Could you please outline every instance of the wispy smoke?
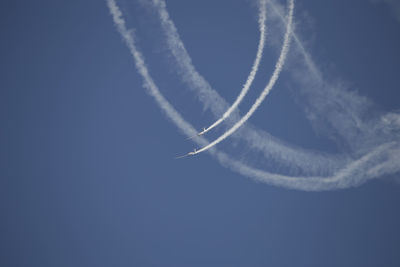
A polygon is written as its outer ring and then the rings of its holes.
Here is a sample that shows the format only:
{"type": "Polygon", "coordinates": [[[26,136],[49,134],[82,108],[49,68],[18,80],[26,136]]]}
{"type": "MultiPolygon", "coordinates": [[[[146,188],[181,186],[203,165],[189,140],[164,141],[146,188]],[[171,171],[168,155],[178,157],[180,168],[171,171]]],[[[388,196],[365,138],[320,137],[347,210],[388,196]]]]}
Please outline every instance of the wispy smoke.
{"type": "Polygon", "coordinates": [[[260,62],[262,58],[265,45],[266,27],[265,23],[266,19],[266,2],[262,0],[260,4],[259,17],[259,22],[260,38],[257,51],[256,57],[254,62],[250,73],[240,93],[234,102],[222,116],[210,126],[203,131],[202,134],[206,133],[220,124],[227,118],[229,117],[242,101],[245,96],[249,90],[254,80],[258,70],[260,62]]]}
{"type": "MultiPolygon", "coordinates": [[[[247,127],[242,127],[233,137],[242,139],[250,149],[261,151],[266,159],[278,162],[286,169],[290,169],[301,170],[305,173],[313,174],[318,173],[331,173],[341,165],[345,163],[346,157],[342,156],[339,159],[335,156],[326,156],[322,157],[314,152],[306,151],[298,148],[294,148],[275,139],[267,133],[262,131],[256,130],[247,123],[247,127]]],[[[218,118],[228,107],[227,103],[210,85],[205,79],[196,69],[185,47],[180,38],[177,30],[167,11],[165,0],[154,0],[149,3],[151,3],[159,16],[160,23],[166,39],[166,43],[174,61],[173,68],[176,70],[185,86],[198,96],[198,98],[205,108],[210,110],[218,118]]],[[[237,111],[231,114],[231,121],[237,121],[241,119],[237,111]]],[[[275,5],[271,5],[271,2],[267,2],[270,6],[269,10],[283,10],[283,8],[275,5]]],[[[281,15],[281,21],[285,21],[285,17],[281,15]]]]}
{"type": "MultiPolygon", "coordinates": [[[[254,168],[230,157],[214,148],[209,151],[221,164],[237,172],[257,180],[271,184],[290,188],[315,191],[336,189],[356,186],[370,179],[399,172],[399,165],[400,147],[399,143],[400,117],[398,113],[394,112],[373,121],[377,123],[366,135],[372,137],[383,135],[377,142],[367,143],[362,147],[363,153],[350,155],[356,159],[351,160],[345,157],[343,161],[334,156],[329,156],[288,146],[278,141],[267,134],[247,126],[236,138],[242,138],[251,144],[258,143],[257,149],[261,149],[278,161],[284,161],[316,174],[328,169],[331,174],[323,176],[318,175],[296,176],[288,176],[276,174],[254,168]]],[[[164,15],[168,18],[163,28],[166,34],[167,42],[171,44],[169,48],[176,61],[175,66],[181,75],[183,81],[193,86],[193,91],[199,95],[199,99],[214,112],[217,108],[212,104],[227,104],[224,100],[212,89],[202,76],[198,74],[193,65],[165,8],[165,1],[153,1],[162,4],[157,7],[165,9],[164,15]]],[[[128,30],[124,20],[115,0],[107,0],[108,5],[116,27],[126,43],[135,61],[137,70],[143,78],[144,86],[153,97],[167,116],[188,136],[195,134],[195,129],[186,121],[182,117],[162,95],[155,84],[145,64],[143,56],[136,47],[132,31],[128,30]]],[[[363,101],[358,101],[359,96],[341,91],[341,87],[334,88],[325,85],[324,90],[336,92],[323,100],[327,104],[343,99],[352,103],[358,103],[362,106],[363,101]]],[[[372,123],[362,121],[358,116],[360,111],[349,108],[342,111],[339,105],[337,114],[332,115],[331,118],[348,115],[353,116],[353,121],[358,129],[363,129],[372,123]]],[[[300,80],[299,89],[304,90],[305,85],[309,85],[310,81],[315,82],[312,74],[307,80],[300,80]]],[[[195,137],[194,141],[198,144],[203,146],[208,144],[207,140],[201,137],[195,137]]],[[[277,10],[281,10],[280,6],[274,1],[268,2],[277,10]]],[[[320,105],[310,108],[310,113],[318,112],[320,105]]],[[[305,52],[304,47],[299,48],[299,42],[296,38],[297,50],[305,52]]],[[[308,58],[305,65],[309,67],[311,58],[308,54],[304,53],[308,58]]],[[[313,91],[319,91],[318,87],[313,87],[308,91],[311,96],[313,91]]],[[[339,128],[347,124],[334,123],[334,127],[339,128]]],[[[294,78],[296,80],[296,72],[290,70],[294,78]]],[[[346,137],[346,129],[342,129],[342,134],[346,137]]],[[[289,21],[282,20],[286,25],[289,21]]]]}
{"type": "Polygon", "coordinates": [[[289,49],[290,40],[292,29],[293,12],[294,8],[294,0],[289,0],[289,8],[288,21],[285,34],[284,40],[279,58],[276,64],[272,75],[267,85],[255,102],[244,116],[228,130],[223,134],[215,140],[206,146],[198,150],[195,154],[197,154],[207,150],[221,142],[231,135],[243,125],[253,114],[256,110],[261,104],[265,98],[269,93],[275,84],[278,78],[281,71],[289,49]]]}

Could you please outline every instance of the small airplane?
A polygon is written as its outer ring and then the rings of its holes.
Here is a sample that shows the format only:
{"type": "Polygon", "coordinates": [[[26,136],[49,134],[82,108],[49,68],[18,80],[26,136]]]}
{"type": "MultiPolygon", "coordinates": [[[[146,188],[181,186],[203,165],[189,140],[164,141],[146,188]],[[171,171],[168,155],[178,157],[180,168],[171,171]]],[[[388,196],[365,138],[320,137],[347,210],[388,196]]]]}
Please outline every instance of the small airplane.
{"type": "Polygon", "coordinates": [[[179,159],[182,158],[189,156],[195,155],[197,153],[197,149],[193,149],[195,150],[192,152],[190,152],[182,156],[175,157],[175,159],[179,159]]]}
{"type": "Polygon", "coordinates": [[[206,128],[202,128],[204,129],[199,133],[196,135],[200,136],[204,134],[207,130],[206,128]]]}
{"type": "Polygon", "coordinates": [[[203,128],[201,132],[200,132],[196,135],[190,137],[185,140],[187,140],[191,139],[197,136],[200,136],[207,132],[207,129],[205,128],[203,128]]]}

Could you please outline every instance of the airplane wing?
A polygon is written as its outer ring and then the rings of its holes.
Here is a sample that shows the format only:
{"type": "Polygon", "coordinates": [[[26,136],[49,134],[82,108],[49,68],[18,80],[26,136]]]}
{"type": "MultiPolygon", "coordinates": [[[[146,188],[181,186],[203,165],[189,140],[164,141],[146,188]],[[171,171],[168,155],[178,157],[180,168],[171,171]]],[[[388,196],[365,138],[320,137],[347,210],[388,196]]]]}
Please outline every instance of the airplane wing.
{"type": "Polygon", "coordinates": [[[187,138],[184,140],[189,140],[194,138],[194,137],[203,135],[206,131],[206,127],[205,129],[204,127],[202,131],[197,133],[197,134],[187,138]]]}
{"type": "Polygon", "coordinates": [[[202,131],[198,133],[198,137],[199,136],[203,135],[206,131],[208,129],[205,128],[204,127],[202,131]]]}

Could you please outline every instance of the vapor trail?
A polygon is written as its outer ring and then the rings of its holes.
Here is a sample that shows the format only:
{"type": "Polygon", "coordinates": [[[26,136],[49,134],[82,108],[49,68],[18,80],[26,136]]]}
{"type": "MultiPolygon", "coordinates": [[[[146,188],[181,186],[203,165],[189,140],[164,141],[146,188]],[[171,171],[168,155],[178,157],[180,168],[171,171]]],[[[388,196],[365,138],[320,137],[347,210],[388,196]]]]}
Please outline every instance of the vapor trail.
{"type": "Polygon", "coordinates": [[[204,134],[220,124],[221,123],[232,114],[232,112],[236,109],[243,99],[249,90],[258,70],[260,62],[262,58],[265,45],[266,27],[265,23],[266,19],[266,4],[265,0],[260,1],[259,18],[259,25],[260,37],[256,57],[254,62],[250,73],[240,93],[234,102],[226,111],[221,118],[216,121],[210,126],[202,131],[200,134],[204,134]]]}
{"type": "MultiPolygon", "coordinates": [[[[347,159],[346,155],[341,155],[340,158],[335,155],[329,155],[312,152],[296,147],[296,148],[284,143],[265,132],[255,129],[248,124],[244,127],[241,127],[241,132],[236,136],[246,142],[247,146],[261,152],[269,161],[273,160],[277,162],[286,169],[302,170],[302,172],[312,174],[331,173],[336,169],[346,163],[347,159]]],[[[173,67],[179,75],[182,82],[185,83],[186,87],[194,92],[202,103],[205,109],[209,108],[216,117],[220,117],[223,112],[229,108],[228,104],[210,85],[200,73],[196,69],[180,37],[176,27],[169,14],[164,0],[154,0],[152,1],[139,1],[139,3],[146,4],[151,3],[158,15],[166,40],[167,45],[172,57],[175,61],[173,67]]],[[[240,121],[239,113],[236,109],[227,120],[234,121],[240,121]]],[[[268,0],[267,5],[273,5],[273,0],[268,0]]],[[[285,19],[282,15],[282,19],[286,25],[285,19]]],[[[275,10],[274,5],[271,10],[275,10]]]]}
{"type": "Polygon", "coordinates": [[[137,70],[143,79],[143,86],[147,89],[149,94],[154,97],[156,101],[169,118],[177,125],[179,125],[181,130],[188,135],[193,134],[196,132],[194,128],[187,124],[183,118],[180,115],[164,97],[163,97],[151,76],[145,63],[143,56],[140,51],[136,47],[134,37],[132,31],[127,29],[125,20],[122,17],[122,13],[114,0],[106,0],[108,7],[113,18],[114,23],[118,31],[122,37],[128,48],[135,62],[135,66],[137,70]]]}
{"type": "Polygon", "coordinates": [[[267,85],[246,114],[236,123],[228,130],[214,141],[198,150],[193,154],[197,154],[207,150],[216,145],[228,137],[232,134],[244,124],[252,115],[261,104],[265,98],[269,93],[275,84],[283,67],[289,48],[292,30],[293,15],[294,5],[294,0],[289,0],[289,7],[286,30],[284,40],[279,58],[276,64],[272,75],[267,85]]]}
{"type": "MultiPolygon", "coordinates": [[[[227,154],[220,152],[214,148],[208,151],[223,165],[234,171],[259,181],[278,186],[300,190],[315,191],[330,190],[349,187],[358,185],[368,180],[386,173],[392,173],[400,171],[396,160],[400,153],[400,145],[396,142],[389,142],[374,148],[368,153],[344,166],[338,171],[328,177],[316,176],[306,177],[302,176],[294,177],[272,173],[254,168],[239,161],[230,158],[227,154]]],[[[191,135],[195,133],[193,126],[184,119],[162,95],[152,78],[148,70],[141,53],[136,47],[134,37],[132,31],[126,28],[126,24],[121,12],[116,4],[115,0],[106,0],[116,27],[128,47],[130,52],[134,59],[136,68],[143,79],[143,83],[148,92],[155,100],[167,117],[183,132],[187,135],[191,135]]],[[[196,136],[193,140],[200,145],[204,145],[208,143],[206,139],[196,136]]],[[[393,115],[395,120],[394,127],[395,125],[397,130],[397,115],[393,115]]],[[[391,121],[391,117],[387,119],[391,121]]],[[[283,153],[288,152],[284,150],[283,153]]]]}

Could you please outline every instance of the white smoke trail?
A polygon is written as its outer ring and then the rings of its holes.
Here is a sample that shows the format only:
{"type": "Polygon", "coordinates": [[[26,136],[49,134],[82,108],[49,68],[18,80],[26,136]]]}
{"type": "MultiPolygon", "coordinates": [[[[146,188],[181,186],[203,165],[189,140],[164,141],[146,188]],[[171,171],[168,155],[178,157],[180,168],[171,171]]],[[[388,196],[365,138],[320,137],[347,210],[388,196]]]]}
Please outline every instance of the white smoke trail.
{"type": "MultiPolygon", "coordinates": [[[[322,157],[318,153],[306,151],[300,148],[294,148],[274,138],[267,133],[253,129],[248,122],[245,127],[241,127],[241,131],[232,137],[238,137],[247,142],[247,146],[253,149],[261,151],[266,159],[276,161],[287,170],[293,169],[300,170],[304,173],[314,174],[317,173],[331,173],[336,169],[343,165],[347,160],[345,156],[338,157],[325,155],[322,157]]],[[[159,17],[162,28],[164,31],[167,45],[175,61],[174,68],[179,74],[182,81],[188,86],[185,87],[194,91],[198,96],[205,108],[210,108],[214,115],[218,117],[228,108],[227,102],[218,94],[198,72],[195,68],[189,55],[184,45],[181,40],[176,28],[166,8],[166,4],[164,0],[154,0],[145,4],[152,3],[159,17]]],[[[234,111],[229,119],[238,121],[241,117],[234,111]]]]}
{"type": "MultiPolygon", "coordinates": [[[[350,139],[354,143],[363,143],[359,140],[367,140],[370,144],[365,144],[352,155],[345,154],[335,155],[312,151],[308,151],[298,147],[291,146],[273,137],[267,133],[256,129],[248,123],[233,137],[244,141],[249,149],[261,152],[268,162],[274,161],[274,166],[278,165],[286,171],[296,174],[300,173],[310,175],[332,175],[337,169],[341,168],[350,161],[359,158],[383,143],[393,140],[393,137],[381,138],[379,133],[374,135],[370,134],[363,138],[361,134],[370,133],[373,128],[385,127],[383,125],[379,126],[369,125],[363,126],[358,118],[358,110],[364,107],[366,102],[352,92],[348,92],[340,88],[335,88],[324,81],[321,74],[302,44],[299,37],[293,31],[293,35],[297,50],[292,50],[304,57],[304,66],[287,69],[299,83],[300,89],[306,92],[306,97],[313,99],[310,104],[315,108],[311,110],[311,118],[326,116],[334,127],[334,132],[339,133],[346,138],[346,134],[356,138],[350,139]],[[328,111],[326,107],[331,107],[328,111]]],[[[174,24],[169,17],[164,0],[153,0],[154,6],[159,15],[162,27],[165,33],[167,44],[176,62],[174,66],[187,87],[197,94],[205,109],[209,107],[216,117],[221,115],[221,107],[227,106],[226,101],[217,94],[196,70],[181,40],[174,24]]],[[[268,0],[268,7],[275,12],[283,24],[288,24],[283,15],[283,8],[274,0],[268,0]]],[[[240,119],[237,113],[230,115],[236,120],[240,119]]]]}
{"type": "MultiPolygon", "coordinates": [[[[314,130],[321,131],[323,135],[327,136],[340,144],[345,143],[347,149],[351,149],[353,153],[361,154],[370,149],[364,145],[372,140],[378,145],[384,141],[372,130],[377,122],[367,123],[360,118],[364,116],[365,111],[373,107],[372,103],[365,98],[358,95],[353,91],[349,91],[341,85],[336,85],[326,82],[302,43],[299,36],[293,31],[293,39],[298,53],[302,56],[304,67],[291,68],[290,73],[297,83],[295,93],[302,98],[303,105],[301,105],[305,110],[309,119],[314,126],[314,130]]],[[[289,23],[284,19],[282,8],[277,0],[269,0],[269,7],[273,12],[270,19],[285,24],[289,23]]]]}
{"type": "Polygon", "coordinates": [[[282,46],[280,55],[272,75],[267,85],[255,102],[244,116],[228,130],[214,141],[200,149],[193,154],[197,154],[207,150],[221,142],[232,134],[244,124],[248,120],[261,104],[265,98],[269,93],[275,84],[283,67],[288,51],[289,51],[290,39],[292,31],[293,14],[294,6],[294,0],[289,0],[288,22],[286,28],[283,45],[282,46]]]}
{"type": "Polygon", "coordinates": [[[158,89],[154,81],[150,75],[147,67],[144,61],[143,56],[140,51],[137,50],[134,39],[133,32],[127,29],[125,21],[122,17],[122,13],[114,0],[107,0],[108,7],[113,17],[114,24],[128,47],[131,54],[135,61],[136,68],[139,73],[143,78],[144,86],[148,91],[150,95],[154,97],[157,102],[168,117],[172,119],[175,124],[179,125],[181,130],[186,134],[193,134],[196,132],[193,127],[190,127],[185,121],[166,99],[163,96],[158,89]]]}
{"type": "Polygon", "coordinates": [[[266,19],[266,0],[260,1],[259,18],[259,24],[260,38],[257,51],[255,60],[250,73],[240,93],[234,102],[226,111],[220,118],[207,128],[201,132],[202,134],[206,133],[217,126],[221,123],[232,114],[232,113],[238,106],[242,101],[245,96],[249,90],[258,70],[260,62],[262,58],[265,45],[266,27],[265,23],[266,19]]]}
{"type": "MultiPolygon", "coordinates": [[[[292,177],[276,174],[253,168],[238,161],[232,159],[224,153],[218,151],[214,148],[209,152],[223,165],[237,172],[259,181],[278,186],[283,186],[288,188],[313,191],[330,190],[355,186],[375,177],[378,177],[385,173],[393,173],[399,170],[399,166],[390,158],[395,158],[399,156],[400,152],[400,145],[396,142],[390,142],[377,147],[367,154],[349,164],[333,175],[326,177],[315,176],[311,177],[292,177]]],[[[143,77],[144,86],[148,91],[150,95],[154,97],[159,106],[172,121],[176,125],[187,135],[191,135],[195,133],[195,129],[188,123],[181,116],[163,96],[154,82],[147,68],[141,53],[137,50],[132,32],[126,28],[126,25],[121,12],[116,4],[115,0],[107,0],[107,3],[117,29],[123,38],[129,49],[135,61],[135,65],[139,73],[143,77]]],[[[201,145],[207,144],[207,140],[202,137],[195,137],[194,141],[201,145]]]]}

